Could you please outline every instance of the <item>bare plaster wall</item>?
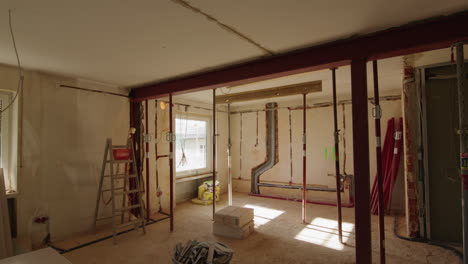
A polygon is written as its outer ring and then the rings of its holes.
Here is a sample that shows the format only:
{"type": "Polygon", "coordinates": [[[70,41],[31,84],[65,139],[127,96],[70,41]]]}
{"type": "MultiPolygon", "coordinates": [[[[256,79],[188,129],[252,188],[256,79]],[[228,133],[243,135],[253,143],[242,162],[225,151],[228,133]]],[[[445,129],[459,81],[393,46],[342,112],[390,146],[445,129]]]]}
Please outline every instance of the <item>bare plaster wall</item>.
{"type": "MultiPolygon", "coordinates": [[[[335,161],[333,157],[333,110],[331,106],[307,109],[307,183],[312,185],[335,188],[335,161]]],[[[231,128],[233,149],[233,176],[236,180],[235,191],[250,192],[250,184],[240,183],[238,177],[250,182],[252,168],[264,161],[266,144],[265,139],[265,112],[259,111],[258,137],[259,145],[255,146],[257,136],[256,129],[256,112],[242,114],[242,143],[240,139],[240,113],[232,114],[231,128]],[[242,157],[242,170],[240,170],[240,157],[242,157]],[[240,153],[240,144],[242,144],[242,153],[240,153]]],[[[292,161],[293,173],[291,178],[290,170],[289,109],[278,109],[278,119],[279,161],[276,165],[261,176],[261,181],[273,182],[287,184],[291,181],[294,184],[302,184],[302,142],[303,114],[302,110],[291,110],[292,138],[292,161]]],[[[340,159],[341,173],[343,173],[343,165],[344,153],[346,149],[346,165],[345,170],[347,174],[353,174],[352,131],[352,117],[351,104],[348,103],[344,105],[345,130],[343,126],[343,104],[338,105],[338,128],[340,132],[340,159]],[[344,147],[343,135],[346,142],[346,147],[344,147]]],[[[387,120],[392,117],[401,118],[401,99],[389,101],[381,101],[381,105],[383,114],[381,124],[384,138],[387,127],[387,120]]],[[[371,110],[373,106],[369,102],[369,140],[371,188],[376,174],[374,121],[371,110]]],[[[336,194],[309,191],[309,198],[334,201],[336,198],[336,194]]],[[[400,197],[394,207],[404,208],[404,193],[403,186],[397,186],[396,196],[400,197]]],[[[279,107],[293,107],[303,105],[299,95],[297,100],[289,102],[279,103],[279,107]]],[[[264,105],[253,105],[245,106],[237,110],[255,109],[264,108],[264,105]]],[[[284,196],[284,192],[276,188],[270,188],[269,193],[276,191],[277,195],[284,196]]],[[[388,95],[400,95],[400,90],[395,90],[388,95]]],[[[296,191],[297,197],[300,198],[300,191],[296,191]]],[[[399,181],[403,180],[399,174],[399,181]]]]}
{"type": "MultiPolygon", "coordinates": [[[[39,211],[47,214],[50,218],[50,229],[52,240],[62,239],[78,232],[89,230],[92,226],[99,178],[106,138],[111,137],[116,142],[124,143],[127,137],[129,120],[129,104],[127,98],[58,87],[62,84],[75,85],[95,89],[106,90],[111,87],[96,83],[69,78],[55,76],[33,71],[25,71],[22,114],[19,118],[23,128],[20,134],[20,148],[18,162],[18,192],[17,200],[19,237],[30,237],[32,218],[39,211]]],[[[7,66],[0,66],[1,86],[16,89],[17,74],[15,69],[7,66]]],[[[125,93],[126,91],[118,89],[118,92],[125,93]]],[[[101,213],[109,213],[108,209],[101,213]]]]}
{"type": "MultiPolygon", "coordinates": [[[[154,160],[155,155],[154,150],[154,140],[158,141],[158,155],[167,155],[169,152],[169,143],[166,138],[169,128],[169,115],[168,106],[165,111],[159,107],[157,108],[158,114],[158,129],[155,138],[155,129],[154,114],[156,109],[154,100],[150,100],[148,103],[149,132],[152,138],[150,145],[150,206],[153,213],[159,210],[159,200],[156,194],[156,173],[155,169],[156,163],[154,160]]],[[[217,119],[216,117],[217,129],[217,160],[216,164],[218,179],[221,185],[221,193],[227,193],[227,147],[228,137],[227,133],[228,129],[227,114],[224,106],[218,106],[217,119]]],[[[169,159],[165,157],[157,160],[157,166],[159,178],[160,188],[162,192],[160,199],[162,211],[168,213],[170,208],[169,203],[170,196],[169,159]]],[[[180,98],[173,96],[174,108],[174,121],[176,112],[184,112],[186,107],[177,104],[182,104],[191,105],[187,108],[187,112],[190,113],[212,117],[212,110],[199,109],[202,108],[212,109],[212,104],[205,104],[180,98]]],[[[175,187],[174,192],[179,201],[187,200],[190,193],[195,193],[196,189],[198,185],[195,180],[183,182],[179,183],[175,178],[175,187]]],[[[162,98],[159,100],[168,101],[168,98],[162,98]]]]}

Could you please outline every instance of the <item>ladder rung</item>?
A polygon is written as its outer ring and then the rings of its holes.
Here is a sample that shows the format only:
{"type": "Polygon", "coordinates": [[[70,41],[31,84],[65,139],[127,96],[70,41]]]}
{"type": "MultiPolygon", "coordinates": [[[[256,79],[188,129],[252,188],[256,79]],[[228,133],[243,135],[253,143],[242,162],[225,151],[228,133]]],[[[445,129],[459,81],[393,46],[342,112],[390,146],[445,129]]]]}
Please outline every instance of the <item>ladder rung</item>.
{"type": "Polygon", "coordinates": [[[116,211],[126,211],[132,209],[139,208],[140,206],[140,204],[135,204],[137,205],[134,205],[126,207],[116,209],[116,211]]]}
{"type": "MultiPolygon", "coordinates": [[[[114,192],[116,190],[120,190],[124,189],[124,187],[120,187],[118,188],[114,188],[114,192]]],[[[101,192],[105,192],[113,190],[111,189],[105,189],[101,190],[101,192]]]]}
{"type": "Polygon", "coordinates": [[[117,225],[117,228],[121,228],[127,226],[138,224],[142,224],[143,223],[143,219],[140,218],[140,219],[133,220],[122,224],[117,225]]]}
{"type": "Polygon", "coordinates": [[[108,160],[105,162],[110,163],[130,163],[134,161],[132,160],[108,160]]]}
{"type": "MultiPolygon", "coordinates": [[[[130,178],[134,178],[138,176],[135,174],[128,174],[130,175],[122,174],[117,174],[119,175],[114,175],[113,178],[116,179],[130,178]]],[[[104,177],[111,177],[111,175],[104,175],[104,177]]]]}
{"type": "Polygon", "coordinates": [[[118,215],[106,217],[96,219],[96,221],[100,221],[108,219],[112,219],[114,217],[118,217],[124,215],[122,214],[118,214],[118,215]]]}
{"type": "Polygon", "coordinates": [[[140,190],[136,189],[132,190],[125,191],[121,192],[117,192],[113,194],[116,195],[128,194],[140,192],[140,190]]]}
{"type": "Polygon", "coordinates": [[[130,147],[126,145],[114,145],[113,144],[112,149],[130,149],[130,147]]]}

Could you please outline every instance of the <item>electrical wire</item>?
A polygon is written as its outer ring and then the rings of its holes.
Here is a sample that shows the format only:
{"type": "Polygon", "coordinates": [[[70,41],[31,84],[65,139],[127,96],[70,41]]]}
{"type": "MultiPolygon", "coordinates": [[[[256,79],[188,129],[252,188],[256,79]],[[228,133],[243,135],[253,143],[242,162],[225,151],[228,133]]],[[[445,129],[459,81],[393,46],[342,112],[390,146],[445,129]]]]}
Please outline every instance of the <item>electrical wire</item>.
{"type": "Polygon", "coordinates": [[[453,253],[462,260],[463,260],[463,255],[460,251],[455,248],[448,245],[433,241],[428,239],[422,238],[411,238],[400,236],[398,233],[398,216],[394,216],[394,236],[400,239],[412,242],[424,243],[442,248],[450,251],[453,253]]]}
{"type": "Polygon", "coordinates": [[[18,68],[18,76],[19,74],[17,91],[11,102],[3,109],[0,112],[1,113],[2,113],[9,109],[9,107],[13,105],[17,98],[18,94],[22,92],[23,88],[23,83],[24,77],[22,68],[20,60],[17,49],[16,42],[14,36],[13,28],[12,23],[11,9],[10,8],[8,12],[9,16],[9,27],[13,45],[16,57],[18,68]]]}

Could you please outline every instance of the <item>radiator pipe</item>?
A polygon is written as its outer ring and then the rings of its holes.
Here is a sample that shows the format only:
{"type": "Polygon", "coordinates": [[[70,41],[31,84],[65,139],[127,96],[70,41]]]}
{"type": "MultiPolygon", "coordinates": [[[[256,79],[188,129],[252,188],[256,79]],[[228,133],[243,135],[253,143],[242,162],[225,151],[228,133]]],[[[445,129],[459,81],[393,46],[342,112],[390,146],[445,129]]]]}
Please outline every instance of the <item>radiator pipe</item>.
{"type": "MultiPolygon", "coordinates": [[[[267,198],[281,200],[289,201],[302,202],[302,199],[290,199],[283,197],[274,196],[258,194],[254,194],[250,193],[249,196],[254,196],[263,198],[267,198]]],[[[311,200],[307,200],[307,203],[312,204],[324,205],[331,206],[335,206],[338,205],[334,202],[319,201],[311,200]]],[[[354,207],[354,203],[352,200],[348,203],[342,203],[341,206],[345,208],[352,208],[354,207]]]]}

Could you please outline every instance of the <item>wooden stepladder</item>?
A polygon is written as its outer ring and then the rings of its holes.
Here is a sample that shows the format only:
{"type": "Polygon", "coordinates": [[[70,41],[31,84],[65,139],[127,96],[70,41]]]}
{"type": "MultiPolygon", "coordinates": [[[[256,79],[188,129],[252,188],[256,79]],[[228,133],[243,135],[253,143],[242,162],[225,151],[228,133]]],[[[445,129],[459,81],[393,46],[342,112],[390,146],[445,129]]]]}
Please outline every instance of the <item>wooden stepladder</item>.
{"type": "Polygon", "coordinates": [[[112,145],[112,140],[107,138],[101,172],[101,176],[100,180],[94,219],[94,224],[96,228],[97,221],[112,219],[112,228],[114,243],[116,243],[117,230],[126,226],[134,226],[135,230],[139,227],[141,227],[144,234],[146,234],[144,209],[142,195],[143,190],[138,176],[133,145],[130,139],[128,140],[127,145],[112,145]],[[112,207],[112,216],[108,217],[98,218],[99,209],[102,195],[104,193],[110,193],[110,199],[112,207]],[[115,166],[121,164],[132,165],[134,173],[129,175],[129,170],[125,169],[123,173],[119,174],[115,166]],[[131,210],[138,210],[139,213],[134,220],[129,220],[128,222],[124,222],[124,217],[126,213],[130,214],[131,210]],[[135,195],[137,196],[137,203],[132,205],[126,205],[125,201],[127,201],[126,196],[135,195]],[[131,185],[127,182],[131,179],[135,179],[137,188],[133,189],[126,188],[131,185]],[[122,196],[122,207],[118,208],[116,206],[116,196],[122,196]],[[103,189],[103,183],[106,178],[110,179],[110,189],[103,189]],[[117,186],[119,178],[124,180],[123,186],[117,186]],[[120,223],[118,223],[118,216],[122,217],[120,223]],[[105,170],[107,166],[109,170],[105,170]],[[109,173],[106,176],[106,171],[109,173]]]}

